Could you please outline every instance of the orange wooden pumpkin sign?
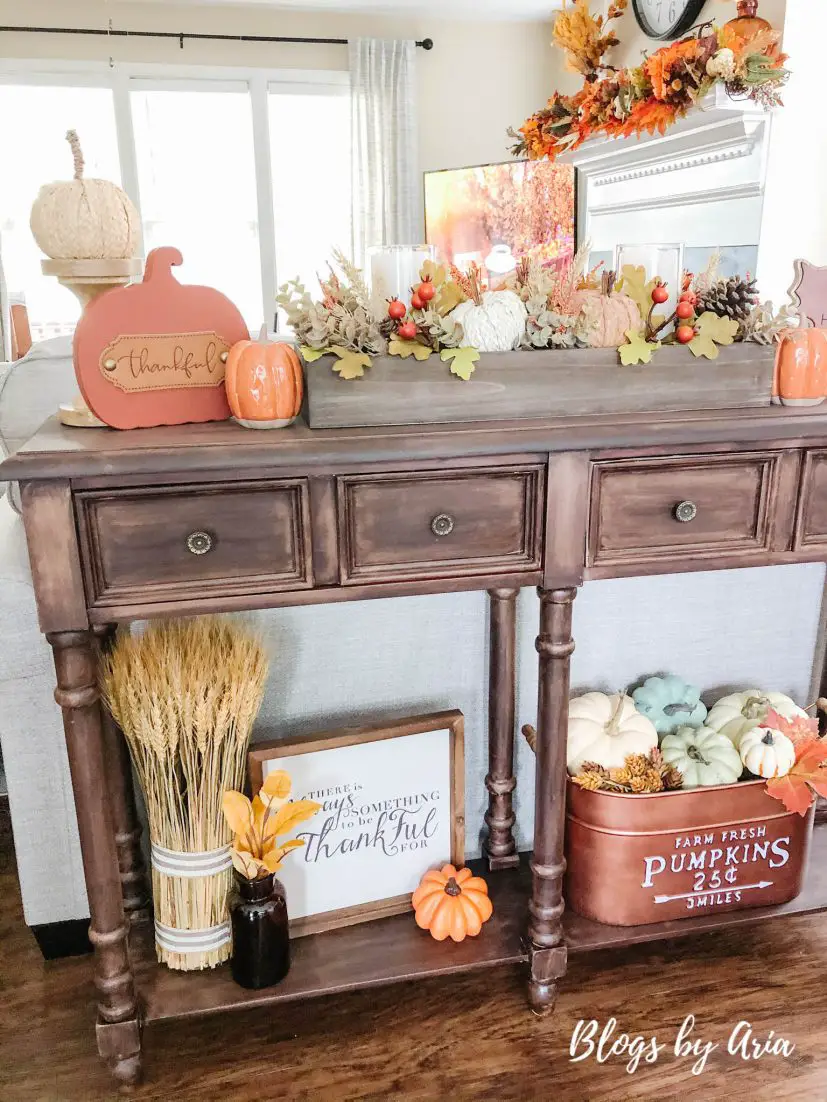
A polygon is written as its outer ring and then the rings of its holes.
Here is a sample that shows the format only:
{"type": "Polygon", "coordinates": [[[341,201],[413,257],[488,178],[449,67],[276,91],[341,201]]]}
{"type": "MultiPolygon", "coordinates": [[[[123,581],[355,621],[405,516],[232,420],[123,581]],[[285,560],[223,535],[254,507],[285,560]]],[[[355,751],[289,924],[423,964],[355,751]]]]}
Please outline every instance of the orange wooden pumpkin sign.
{"type": "Polygon", "coordinates": [[[262,330],[258,341],[242,340],[231,348],[226,365],[226,390],[230,408],[235,420],[245,427],[261,429],[286,427],[294,421],[301,407],[303,392],[303,372],[298,355],[290,344],[282,342],[267,342],[266,325],[262,330]]]}
{"type": "Polygon", "coordinates": [[[819,328],[789,329],[782,334],[776,357],[775,381],[773,394],[776,401],[789,406],[811,406],[821,404],[827,397],[827,330],[819,328]]]}
{"type": "Polygon", "coordinates": [[[214,288],[181,285],[172,274],[172,266],[183,263],[179,250],[164,246],[148,253],[143,282],[106,292],[88,305],[74,336],[74,366],[83,398],[96,417],[112,427],[124,429],[227,419],[230,414],[224,383],[226,358],[232,346],[249,335],[241,314],[231,301],[214,288]]]}

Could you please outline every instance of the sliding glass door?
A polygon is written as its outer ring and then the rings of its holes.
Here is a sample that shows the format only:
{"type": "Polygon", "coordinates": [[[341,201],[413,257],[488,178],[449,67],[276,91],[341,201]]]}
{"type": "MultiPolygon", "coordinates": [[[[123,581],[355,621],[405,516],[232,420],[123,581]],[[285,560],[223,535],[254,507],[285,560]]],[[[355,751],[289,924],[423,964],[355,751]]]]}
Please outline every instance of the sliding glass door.
{"type": "Polygon", "coordinates": [[[324,272],[333,249],[351,250],[351,162],[348,82],[346,73],[272,73],[256,70],[209,71],[155,66],[80,69],[65,62],[65,73],[0,60],[0,146],[4,151],[4,171],[0,176],[0,258],[10,292],[25,295],[36,338],[72,330],[79,311],[73,295],[39,272],[41,255],[27,227],[32,202],[42,182],[71,177],[72,161],[64,136],[70,126],[78,130],[87,160],[87,174],[121,182],[141,212],[145,250],[171,244],[183,252],[184,266],[176,273],[183,282],[216,286],[236,303],[253,333],[265,322],[273,328],[277,284],[299,276],[315,291],[317,273],[324,272]],[[322,143],[325,157],[313,155],[322,143]]]}

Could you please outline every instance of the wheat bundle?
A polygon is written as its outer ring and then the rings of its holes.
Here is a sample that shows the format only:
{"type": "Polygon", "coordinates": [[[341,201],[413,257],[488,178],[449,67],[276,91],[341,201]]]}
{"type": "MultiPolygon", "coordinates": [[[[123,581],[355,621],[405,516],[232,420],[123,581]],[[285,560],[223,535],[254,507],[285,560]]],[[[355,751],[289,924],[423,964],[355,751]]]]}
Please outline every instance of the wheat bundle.
{"type": "Polygon", "coordinates": [[[158,959],[173,969],[190,970],[216,966],[230,956],[226,901],[232,875],[228,847],[232,835],[221,812],[224,790],[242,787],[249,736],[262,700],[268,660],[259,639],[242,624],[216,617],[154,623],[141,635],[120,634],[102,666],[102,691],[108,707],[124,732],[145,797],[153,855],[152,877],[158,959]],[[221,865],[221,871],[197,875],[206,858],[183,855],[207,855],[206,867],[221,865]],[[192,931],[189,940],[175,931],[192,931]],[[168,870],[182,869],[180,876],[168,870]]]}

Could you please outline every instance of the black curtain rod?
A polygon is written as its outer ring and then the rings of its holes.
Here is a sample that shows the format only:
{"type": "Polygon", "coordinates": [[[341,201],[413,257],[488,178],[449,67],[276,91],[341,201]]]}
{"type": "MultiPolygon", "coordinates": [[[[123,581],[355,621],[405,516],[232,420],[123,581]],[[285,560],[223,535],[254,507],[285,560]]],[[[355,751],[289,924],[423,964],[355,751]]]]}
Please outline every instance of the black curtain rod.
{"type": "MultiPolygon", "coordinates": [[[[135,31],[121,30],[18,26],[0,26],[0,32],[52,34],[64,34],[144,38],[177,39],[182,49],[186,40],[202,40],[240,42],[347,45],[350,40],[342,38],[324,38],[219,34],[161,31],[135,31]]],[[[433,49],[434,43],[430,37],[415,42],[416,46],[428,50],[433,49]]]]}

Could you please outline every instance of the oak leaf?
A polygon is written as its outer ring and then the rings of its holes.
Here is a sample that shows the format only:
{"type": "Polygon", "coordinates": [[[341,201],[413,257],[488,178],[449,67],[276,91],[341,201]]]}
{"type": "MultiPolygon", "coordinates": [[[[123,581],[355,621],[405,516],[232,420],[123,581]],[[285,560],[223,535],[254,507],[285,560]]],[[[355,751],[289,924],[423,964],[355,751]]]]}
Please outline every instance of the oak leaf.
{"type": "Polygon", "coordinates": [[[432,353],[432,349],[416,341],[390,340],[388,347],[388,351],[389,355],[404,358],[408,358],[414,356],[417,361],[421,362],[427,360],[432,353]]]}
{"type": "Polygon", "coordinates": [[[640,332],[631,329],[626,332],[628,343],[620,347],[619,351],[621,363],[625,366],[651,363],[652,354],[661,347],[660,342],[651,343],[646,341],[640,332]]]}
{"type": "Polygon", "coordinates": [[[348,380],[364,376],[364,369],[371,366],[372,360],[368,354],[355,352],[344,348],[334,348],[330,350],[338,357],[338,361],[332,365],[334,372],[338,372],[341,378],[348,380]]]}
{"type": "Polygon", "coordinates": [[[450,371],[465,381],[469,381],[471,376],[480,357],[479,351],[471,346],[461,348],[451,348],[442,350],[440,357],[443,362],[451,362],[450,371]]]}
{"type": "MultiPolygon", "coordinates": [[[[652,306],[652,292],[658,282],[657,277],[647,281],[646,267],[627,264],[623,266],[620,278],[614,289],[617,292],[622,292],[634,300],[637,304],[640,310],[642,318],[646,319],[652,306]]],[[[657,329],[663,318],[659,317],[652,317],[652,327],[657,329]]]]}
{"type": "Polygon", "coordinates": [[[300,350],[302,358],[309,364],[314,362],[333,351],[329,348],[319,350],[306,345],[301,345],[300,350]]]}
{"type": "Polygon", "coordinates": [[[732,319],[720,317],[708,310],[694,323],[698,335],[689,343],[688,347],[696,357],[703,357],[713,360],[719,358],[719,346],[728,346],[733,344],[740,328],[740,323],[732,319]]]}
{"type": "Polygon", "coordinates": [[[788,810],[806,817],[816,795],[827,798],[827,740],[814,739],[800,750],[795,764],[788,775],[767,782],[766,789],[769,795],[781,801],[788,810]]]}

